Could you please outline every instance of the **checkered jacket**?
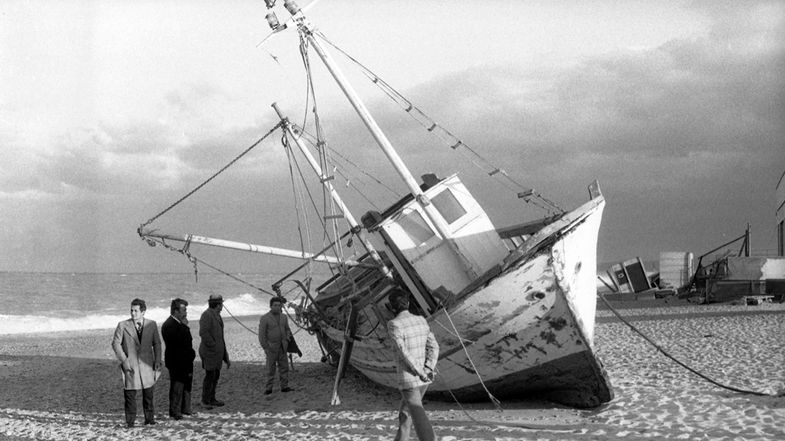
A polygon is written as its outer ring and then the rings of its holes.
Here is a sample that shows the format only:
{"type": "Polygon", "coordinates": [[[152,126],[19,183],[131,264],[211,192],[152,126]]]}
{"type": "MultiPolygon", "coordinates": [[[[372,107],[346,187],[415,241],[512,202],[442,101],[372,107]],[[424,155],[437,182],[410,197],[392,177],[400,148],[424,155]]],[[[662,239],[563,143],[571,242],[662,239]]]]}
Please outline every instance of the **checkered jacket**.
{"type": "Polygon", "coordinates": [[[397,355],[397,364],[398,388],[402,390],[414,388],[430,383],[430,381],[422,381],[420,376],[426,376],[426,372],[433,371],[438,360],[439,348],[438,344],[426,321],[423,317],[412,314],[408,311],[403,311],[387,323],[387,328],[397,355]]]}

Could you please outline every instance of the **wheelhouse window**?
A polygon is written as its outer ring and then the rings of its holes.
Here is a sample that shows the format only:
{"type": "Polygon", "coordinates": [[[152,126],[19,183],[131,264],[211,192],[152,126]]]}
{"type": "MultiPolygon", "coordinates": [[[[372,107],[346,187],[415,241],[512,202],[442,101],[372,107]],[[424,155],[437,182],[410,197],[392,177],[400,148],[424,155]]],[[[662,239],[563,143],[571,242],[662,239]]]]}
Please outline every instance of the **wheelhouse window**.
{"type": "Polygon", "coordinates": [[[400,219],[398,223],[410,238],[415,245],[417,246],[422,244],[435,235],[432,229],[428,225],[420,213],[413,209],[412,211],[400,219]]]}
{"type": "Polygon", "coordinates": [[[444,218],[447,223],[451,224],[467,213],[463,206],[458,201],[450,190],[446,189],[431,199],[431,201],[444,218]]]}

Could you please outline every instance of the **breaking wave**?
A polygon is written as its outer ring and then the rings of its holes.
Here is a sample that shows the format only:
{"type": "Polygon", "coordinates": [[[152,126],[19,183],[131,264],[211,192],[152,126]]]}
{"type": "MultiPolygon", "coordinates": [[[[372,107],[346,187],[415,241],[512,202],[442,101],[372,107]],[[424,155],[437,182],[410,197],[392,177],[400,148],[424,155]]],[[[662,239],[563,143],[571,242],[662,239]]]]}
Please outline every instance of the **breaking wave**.
{"type": "MultiPolygon", "coordinates": [[[[112,329],[121,321],[131,317],[127,312],[122,313],[115,311],[98,312],[94,311],[81,311],[65,312],[61,311],[54,315],[12,315],[0,314],[0,335],[34,333],[39,333],[101,329],[112,329]]],[[[242,294],[236,297],[224,299],[224,310],[221,316],[228,317],[230,313],[235,316],[261,315],[267,312],[269,308],[267,299],[259,299],[250,294],[242,294]]],[[[169,307],[148,307],[144,317],[156,321],[160,326],[170,313],[169,307]]],[[[197,321],[202,313],[207,307],[206,303],[195,305],[192,301],[188,308],[188,320],[197,321]]]]}

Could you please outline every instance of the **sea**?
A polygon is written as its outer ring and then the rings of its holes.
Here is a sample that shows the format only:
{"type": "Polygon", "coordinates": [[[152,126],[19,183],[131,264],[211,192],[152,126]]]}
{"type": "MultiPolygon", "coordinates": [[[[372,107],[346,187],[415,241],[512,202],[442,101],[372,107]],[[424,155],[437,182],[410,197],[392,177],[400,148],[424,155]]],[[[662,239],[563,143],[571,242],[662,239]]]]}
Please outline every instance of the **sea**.
{"type": "Polygon", "coordinates": [[[224,300],[224,312],[237,316],[257,315],[267,312],[272,290],[271,285],[278,280],[279,275],[251,274],[232,275],[247,283],[242,283],[231,277],[218,273],[199,273],[198,278],[192,273],[62,273],[0,272],[0,335],[100,329],[113,329],[119,321],[130,318],[130,304],[133,299],[139,298],[145,301],[147,306],[145,317],[161,323],[169,316],[171,300],[179,297],[189,302],[188,313],[189,319],[198,318],[207,307],[207,300],[211,294],[221,294],[224,300]]]}

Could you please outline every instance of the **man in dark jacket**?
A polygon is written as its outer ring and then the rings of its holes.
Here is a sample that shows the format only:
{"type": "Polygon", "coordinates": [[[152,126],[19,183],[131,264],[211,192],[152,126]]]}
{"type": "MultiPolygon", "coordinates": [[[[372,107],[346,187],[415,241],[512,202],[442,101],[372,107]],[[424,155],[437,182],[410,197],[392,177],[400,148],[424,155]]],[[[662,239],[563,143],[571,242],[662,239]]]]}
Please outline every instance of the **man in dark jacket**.
{"type": "Polygon", "coordinates": [[[284,299],[274,296],[270,301],[270,311],[266,314],[261,316],[259,324],[258,339],[265,353],[267,369],[265,395],[272,393],[276,370],[279,372],[281,392],[288,392],[293,390],[288,386],[288,378],[289,366],[287,358],[287,351],[288,343],[292,336],[287,317],[282,311],[284,299]]]}
{"type": "Polygon", "coordinates": [[[224,324],[220,314],[223,308],[223,300],[221,295],[211,294],[208,300],[208,307],[201,316],[199,333],[201,340],[199,348],[199,354],[202,360],[202,365],[205,371],[205,377],[203,382],[202,403],[209,408],[216,406],[224,406],[223,402],[216,399],[215,394],[222,364],[226,362],[227,370],[231,365],[226,347],[224,337],[224,324]]]}
{"type": "Polygon", "coordinates": [[[193,362],[195,358],[195,352],[192,345],[192,338],[187,319],[187,311],[188,301],[176,297],[171,303],[170,309],[171,315],[162,325],[161,331],[165,345],[165,364],[169,372],[170,379],[169,398],[169,416],[176,420],[182,419],[183,415],[191,415],[191,395],[193,375],[193,362]]]}

